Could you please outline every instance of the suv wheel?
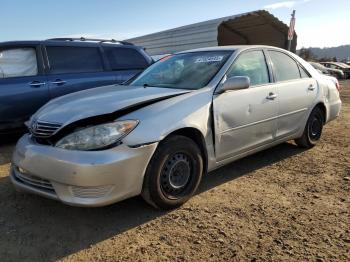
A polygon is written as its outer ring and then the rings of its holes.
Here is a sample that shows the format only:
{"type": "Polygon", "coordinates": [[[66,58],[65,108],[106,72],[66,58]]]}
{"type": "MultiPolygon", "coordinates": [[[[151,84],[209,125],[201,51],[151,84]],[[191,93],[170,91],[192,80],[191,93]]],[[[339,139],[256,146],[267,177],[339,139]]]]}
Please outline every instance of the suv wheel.
{"type": "Polygon", "coordinates": [[[161,209],[169,209],[178,207],[187,201],[195,192],[200,182],[203,171],[203,161],[200,149],[194,141],[184,136],[174,135],[161,142],[157,149],[148,166],[144,180],[142,194],[143,198],[150,204],[161,209]]]}

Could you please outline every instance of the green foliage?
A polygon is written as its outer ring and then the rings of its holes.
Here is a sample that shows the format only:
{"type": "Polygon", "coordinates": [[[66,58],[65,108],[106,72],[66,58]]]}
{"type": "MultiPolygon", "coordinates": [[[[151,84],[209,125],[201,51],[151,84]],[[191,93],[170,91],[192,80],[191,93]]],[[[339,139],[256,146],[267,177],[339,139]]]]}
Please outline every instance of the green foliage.
{"type": "Polygon", "coordinates": [[[312,61],[316,60],[317,57],[313,54],[311,50],[307,48],[301,48],[299,51],[299,56],[305,60],[308,61],[312,61]]]}

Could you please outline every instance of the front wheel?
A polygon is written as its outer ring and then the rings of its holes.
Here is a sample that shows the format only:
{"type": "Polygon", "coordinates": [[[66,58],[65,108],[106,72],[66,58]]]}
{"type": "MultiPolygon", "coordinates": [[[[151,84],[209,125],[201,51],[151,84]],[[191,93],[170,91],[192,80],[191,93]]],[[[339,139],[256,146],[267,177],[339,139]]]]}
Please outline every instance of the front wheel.
{"type": "Polygon", "coordinates": [[[314,108],[310,115],[303,133],[302,137],[295,139],[296,144],[301,147],[307,148],[311,148],[317,144],[321,137],[324,123],[324,118],[322,110],[320,108],[316,107],[317,108],[314,108]]]}
{"type": "Polygon", "coordinates": [[[148,166],[144,180],[142,193],[142,197],[150,204],[161,209],[169,209],[178,207],[187,201],[195,192],[201,180],[203,169],[203,161],[200,149],[194,141],[184,136],[174,135],[161,142],[157,149],[148,166]]]}

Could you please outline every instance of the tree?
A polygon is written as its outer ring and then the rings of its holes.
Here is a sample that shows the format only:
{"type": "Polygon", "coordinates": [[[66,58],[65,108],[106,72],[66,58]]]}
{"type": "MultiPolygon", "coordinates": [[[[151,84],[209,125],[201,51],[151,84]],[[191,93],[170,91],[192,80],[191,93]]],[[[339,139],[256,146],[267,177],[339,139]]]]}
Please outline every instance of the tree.
{"type": "Polygon", "coordinates": [[[328,57],[321,57],[323,58],[319,58],[318,61],[321,62],[327,62],[332,61],[332,58],[328,57]]]}
{"type": "Polygon", "coordinates": [[[311,49],[307,48],[301,48],[299,51],[299,56],[305,60],[308,61],[315,60],[316,58],[316,56],[312,53],[311,49]]]}

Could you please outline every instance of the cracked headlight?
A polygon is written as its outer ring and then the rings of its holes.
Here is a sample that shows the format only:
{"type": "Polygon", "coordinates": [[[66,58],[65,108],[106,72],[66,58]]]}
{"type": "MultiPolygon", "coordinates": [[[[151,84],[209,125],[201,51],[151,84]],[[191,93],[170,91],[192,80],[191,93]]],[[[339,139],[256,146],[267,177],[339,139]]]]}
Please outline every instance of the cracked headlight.
{"type": "Polygon", "coordinates": [[[94,126],[81,129],[64,137],[55,144],[55,146],[60,148],[72,150],[80,150],[85,151],[101,149],[114,145],[118,142],[135,128],[139,122],[138,120],[123,120],[94,126]]]}

